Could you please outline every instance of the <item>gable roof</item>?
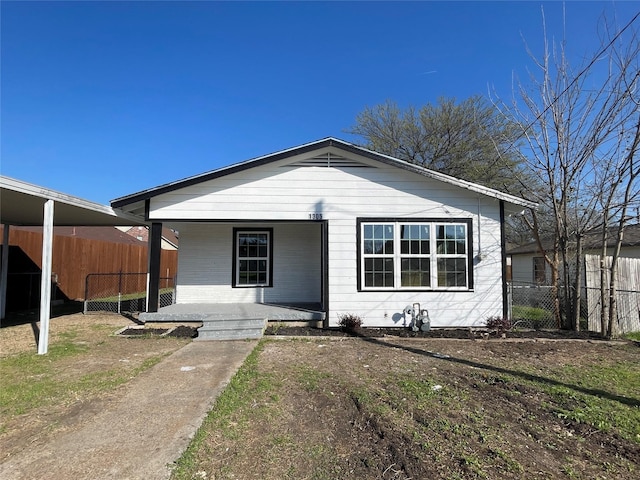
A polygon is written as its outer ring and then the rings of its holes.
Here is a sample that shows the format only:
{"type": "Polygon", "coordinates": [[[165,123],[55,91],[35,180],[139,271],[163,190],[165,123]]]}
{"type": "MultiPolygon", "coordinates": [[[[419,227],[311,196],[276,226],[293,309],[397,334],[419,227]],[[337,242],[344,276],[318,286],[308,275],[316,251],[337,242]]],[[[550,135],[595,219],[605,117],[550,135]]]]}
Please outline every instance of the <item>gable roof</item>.
{"type": "MultiPolygon", "coordinates": [[[[625,226],[623,239],[621,247],[640,247],[640,223],[625,226]]],[[[593,250],[601,247],[601,242],[602,230],[595,230],[587,233],[584,238],[582,248],[586,250],[593,250]]],[[[523,245],[508,249],[507,255],[533,254],[540,253],[537,242],[531,242],[523,245]]],[[[613,227],[607,241],[607,247],[611,248],[615,246],[617,240],[613,236],[615,233],[613,227]]],[[[546,238],[543,242],[543,247],[547,250],[553,249],[553,241],[546,238]]]]}
{"type": "Polygon", "coordinates": [[[129,195],[112,200],[110,205],[114,208],[121,208],[139,202],[144,201],[156,196],[200,183],[260,166],[277,161],[328,147],[333,147],[349,153],[366,157],[376,161],[415,173],[484,195],[508,202],[514,205],[529,208],[537,208],[537,204],[484,186],[463,180],[410,163],[405,161],[364,148],[333,137],[329,137],[320,140],[224,167],[129,195]]]}

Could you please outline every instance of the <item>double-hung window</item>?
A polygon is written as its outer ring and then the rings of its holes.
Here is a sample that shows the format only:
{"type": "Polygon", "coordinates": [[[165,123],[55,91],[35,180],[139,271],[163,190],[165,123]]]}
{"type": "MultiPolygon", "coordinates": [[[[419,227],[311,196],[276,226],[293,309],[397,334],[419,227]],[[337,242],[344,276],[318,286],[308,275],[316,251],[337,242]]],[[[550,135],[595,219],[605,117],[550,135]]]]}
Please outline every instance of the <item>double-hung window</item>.
{"type": "Polygon", "coordinates": [[[448,224],[444,225],[436,224],[436,254],[438,287],[460,287],[467,288],[468,284],[468,269],[469,261],[467,239],[467,227],[463,224],[448,224]]]}
{"type": "Polygon", "coordinates": [[[363,249],[364,281],[365,285],[371,287],[376,287],[389,288],[394,286],[394,266],[396,258],[394,251],[395,224],[363,224],[363,249]]]}
{"type": "Polygon", "coordinates": [[[272,254],[273,250],[272,239],[273,232],[272,229],[256,230],[234,229],[234,243],[233,286],[238,287],[247,287],[272,286],[272,254]]]}
{"type": "Polygon", "coordinates": [[[471,237],[471,220],[449,221],[427,220],[404,221],[400,220],[392,220],[358,219],[359,235],[359,289],[364,290],[435,290],[442,289],[467,290],[472,288],[471,237]]]}

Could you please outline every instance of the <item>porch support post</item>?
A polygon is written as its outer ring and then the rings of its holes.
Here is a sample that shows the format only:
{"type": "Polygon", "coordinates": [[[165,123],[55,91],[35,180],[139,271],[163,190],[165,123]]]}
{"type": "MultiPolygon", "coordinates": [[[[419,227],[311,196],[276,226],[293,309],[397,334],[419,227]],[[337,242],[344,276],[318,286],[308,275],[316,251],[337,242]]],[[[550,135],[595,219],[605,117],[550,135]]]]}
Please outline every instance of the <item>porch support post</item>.
{"type": "Polygon", "coordinates": [[[507,281],[507,266],[506,243],[505,220],[505,208],[504,201],[500,200],[499,204],[500,226],[501,263],[502,283],[502,314],[503,318],[508,318],[509,316],[508,294],[507,281]]]}
{"type": "Polygon", "coordinates": [[[324,220],[321,224],[321,269],[322,273],[321,286],[321,294],[322,310],[324,311],[325,317],[323,323],[323,328],[329,328],[329,253],[328,249],[329,242],[328,221],[324,220]]]}
{"type": "Polygon", "coordinates": [[[9,224],[3,224],[3,232],[2,255],[1,261],[0,284],[0,321],[6,317],[6,299],[8,275],[9,245],[9,238],[10,228],[9,224]]]}
{"type": "Polygon", "coordinates": [[[147,312],[157,312],[159,308],[159,295],[160,273],[161,251],[162,229],[162,223],[154,223],[151,224],[148,245],[149,252],[148,259],[148,265],[149,279],[147,297],[148,301],[147,312]]]}
{"type": "Polygon", "coordinates": [[[41,293],[40,306],[40,329],[38,343],[38,355],[46,354],[48,350],[48,342],[51,301],[51,294],[52,257],[53,233],[54,200],[48,199],[44,204],[43,234],[42,241],[41,293]]]}

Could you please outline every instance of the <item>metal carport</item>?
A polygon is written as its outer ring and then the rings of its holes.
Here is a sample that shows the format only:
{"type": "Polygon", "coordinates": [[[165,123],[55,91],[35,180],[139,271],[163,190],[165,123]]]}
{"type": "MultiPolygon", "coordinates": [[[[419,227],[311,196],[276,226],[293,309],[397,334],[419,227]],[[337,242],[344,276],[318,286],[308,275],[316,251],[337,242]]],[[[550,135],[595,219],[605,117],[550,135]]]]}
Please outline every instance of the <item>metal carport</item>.
{"type": "Polygon", "coordinates": [[[48,334],[51,309],[51,290],[53,226],[115,226],[146,225],[141,218],[116,211],[110,207],[8,177],[0,176],[0,223],[4,225],[3,233],[0,281],[0,320],[5,317],[8,270],[9,232],[10,226],[41,226],[43,230],[41,289],[40,312],[40,337],[38,343],[38,354],[46,354],[48,349],[48,334]]]}

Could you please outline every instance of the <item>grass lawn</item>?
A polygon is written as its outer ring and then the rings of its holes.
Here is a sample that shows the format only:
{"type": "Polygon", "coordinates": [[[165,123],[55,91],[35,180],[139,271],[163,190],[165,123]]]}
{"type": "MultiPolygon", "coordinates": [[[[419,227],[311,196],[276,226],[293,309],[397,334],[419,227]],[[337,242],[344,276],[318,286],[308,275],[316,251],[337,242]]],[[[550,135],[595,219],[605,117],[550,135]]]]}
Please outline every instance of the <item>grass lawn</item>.
{"type": "Polygon", "coordinates": [[[264,340],[227,387],[175,469],[173,480],[200,478],[216,479],[247,478],[275,479],[398,478],[463,479],[524,478],[636,479],[640,473],[640,349],[633,343],[578,342],[529,342],[347,339],[343,340],[264,340]]]}
{"type": "Polygon", "coordinates": [[[38,355],[32,325],[28,323],[6,326],[0,329],[0,343],[2,347],[0,355],[0,450],[6,455],[15,450],[26,447],[32,439],[59,428],[64,428],[64,420],[70,411],[110,393],[122,385],[157,363],[167,355],[188,343],[191,339],[167,338],[149,338],[131,339],[117,338],[112,335],[118,328],[133,323],[128,319],[115,315],[89,315],[76,314],[51,319],[49,348],[47,355],[38,355]]]}

